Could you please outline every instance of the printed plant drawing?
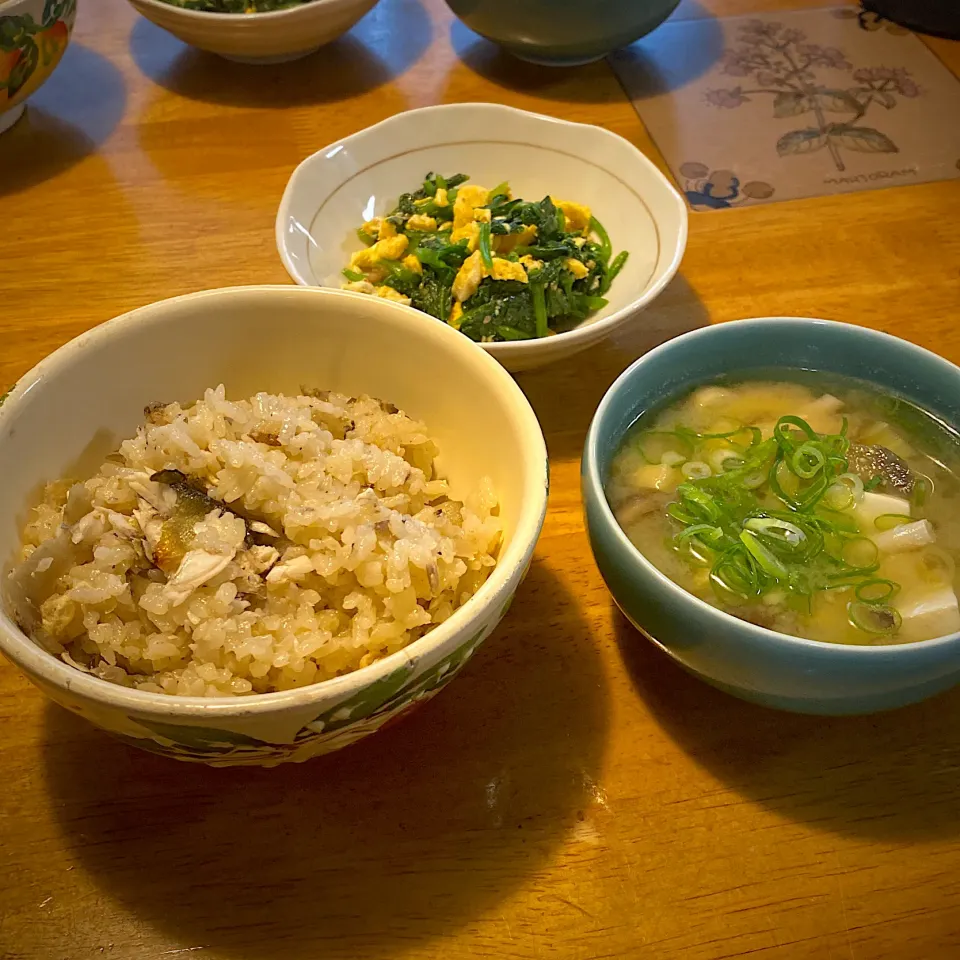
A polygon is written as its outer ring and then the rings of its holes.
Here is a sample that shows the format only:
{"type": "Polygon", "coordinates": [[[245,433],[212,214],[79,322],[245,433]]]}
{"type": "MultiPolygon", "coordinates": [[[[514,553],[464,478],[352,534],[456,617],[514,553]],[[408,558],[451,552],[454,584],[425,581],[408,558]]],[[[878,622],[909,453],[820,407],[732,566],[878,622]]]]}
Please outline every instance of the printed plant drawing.
{"type": "Polygon", "coordinates": [[[732,88],[707,90],[706,101],[714,107],[734,109],[760,95],[772,95],[774,118],[808,117],[810,124],[783,134],[775,146],[780,157],[812,153],[827,149],[838,172],[846,170],[841,152],[896,153],[899,148],[889,136],[862,122],[868,111],[889,110],[897,107],[897,97],[915,98],[922,92],[907,70],[883,66],[854,68],[841,49],[809,43],[803,31],[763,20],[750,20],[738,29],[738,46],[724,51],[721,71],[729,76],[748,78],[757,86],[742,84],[732,88]],[[825,83],[818,74],[827,70],[837,81],[825,83]]]}

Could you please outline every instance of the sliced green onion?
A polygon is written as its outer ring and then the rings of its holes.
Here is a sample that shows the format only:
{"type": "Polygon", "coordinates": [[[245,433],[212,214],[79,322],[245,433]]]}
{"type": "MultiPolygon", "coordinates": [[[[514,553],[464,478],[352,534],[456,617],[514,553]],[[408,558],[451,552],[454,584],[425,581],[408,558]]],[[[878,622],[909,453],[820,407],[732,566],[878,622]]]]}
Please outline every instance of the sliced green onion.
{"type": "Polygon", "coordinates": [[[800,527],[788,521],[772,517],[753,517],[743,522],[745,528],[763,537],[771,539],[789,547],[797,547],[802,545],[807,539],[806,535],[800,527]]]}
{"type": "Polygon", "coordinates": [[[681,457],[681,462],[691,458],[694,450],[694,445],[687,437],[681,434],[667,431],[647,431],[638,435],[634,442],[639,453],[647,463],[663,463],[662,457],[666,452],[674,450],[678,441],[682,449],[686,447],[686,451],[681,457]],[[668,438],[668,440],[659,440],[663,445],[657,453],[658,440],[654,438],[668,438]],[[647,448],[653,446],[653,451],[647,448]]]}
{"type": "Polygon", "coordinates": [[[911,497],[915,506],[919,507],[923,505],[929,495],[932,491],[932,482],[929,478],[923,477],[918,477],[915,482],[911,497]]]}
{"type": "Polygon", "coordinates": [[[767,476],[767,480],[771,489],[777,497],[783,501],[786,505],[793,509],[799,509],[802,503],[793,497],[784,490],[780,482],[779,472],[781,466],[784,462],[782,458],[782,453],[778,453],[778,455],[771,465],[767,476]]]}
{"type": "Polygon", "coordinates": [[[760,540],[751,530],[742,530],[740,536],[740,540],[764,572],[778,579],[786,579],[788,575],[787,569],[783,564],[760,540]]]}
{"type": "Polygon", "coordinates": [[[676,537],[676,541],[680,543],[691,537],[699,537],[709,543],[715,543],[723,538],[723,530],[718,526],[714,526],[707,524],[694,524],[683,531],[676,537]]]}
{"type": "Polygon", "coordinates": [[[853,492],[848,484],[837,482],[833,482],[824,493],[823,500],[825,505],[834,510],[841,511],[849,508],[853,506],[855,501],[853,492]]]}
{"type": "Polygon", "coordinates": [[[362,282],[365,278],[365,274],[345,268],[342,271],[343,276],[351,282],[362,282]]]}
{"type": "Polygon", "coordinates": [[[760,583],[756,568],[751,561],[751,555],[739,544],[722,555],[713,566],[710,576],[711,583],[722,598],[725,592],[739,598],[748,599],[758,596],[760,592],[760,583]]]}
{"type": "Polygon", "coordinates": [[[855,627],[864,632],[876,635],[890,635],[896,633],[900,628],[902,621],[901,615],[894,607],[881,603],[865,603],[858,600],[849,603],[847,609],[849,621],[855,627]]]}
{"type": "Polygon", "coordinates": [[[702,461],[687,461],[681,468],[681,473],[688,479],[693,480],[704,479],[712,475],[712,471],[709,465],[702,461]]]}
{"type": "Polygon", "coordinates": [[[824,455],[816,445],[810,442],[804,442],[793,452],[791,459],[791,466],[794,472],[803,479],[810,479],[814,477],[823,469],[826,459],[824,455]]]}
{"type": "Polygon", "coordinates": [[[881,604],[891,599],[899,590],[899,585],[891,580],[883,578],[872,578],[862,582],[855,587],[855,597],[863,603],[874,604],[881,604]]]}
{"type": "Polygon", "coordinates": [[[841,551],[841,559],[849,567],[854,570],[864,570],[875,567],[879,553],[877,546],[873,541],[865,537],[858,536],[846,541],[841,551]]]}
{"type": "Polygon", "coordinates": [[[865,485],[861,478],[856,474],[851,472],[843,472],[836,478],[838,483],[842,483],[850,487],[855,502],[858,503],[862,500],[865,489],[865,485]]]}
{"type": "Polygon", "coordinates": [[[700,512],[708,521],[715,522],[722,516],[722,512],[713,496],[690,483],[683,483],[678,486],[677,493],[682,497],[689,509],[694,509],[700,512]]]}
{"type": "Polygon", "coordinates": [[[874,524],[877,529],[883,531],[889,530],[906,523],[910,523],[912,518],[904,514],[883,514],[875,518],[874,524]]]}
{"type": "Polygon", "coordinates": [[[741,481],[742,485],[749,490],[753,490],[762,486],[767,481],[767,477],[762,471],[752,471],[744,476],[741,481]]]}
{"type": "Polygon", "coordinates": [[[743,465],[745,461],[737,452],[729,448],[724,448],[713,452],[708,456],[708,460],[715,471],[719,472],[734,469],[743,465]]]}
{"type": "Polygon", "coordinates": [[[685,461],[686,457],[674,450],[670,450],[663,453],[660,459],[660,463],[669,466],[677,466],[685,461]]]}
{"type": "Polygon", "coordinates": [[[773,435],[784,450],[789,453],[798,445],[794,437],[790,435],[789,427],[797,427],[805,434],[808,440],[817,441],[819,437],[808,423],[800,417],[788,415],[780,418],[774,428],[773,435]]]}

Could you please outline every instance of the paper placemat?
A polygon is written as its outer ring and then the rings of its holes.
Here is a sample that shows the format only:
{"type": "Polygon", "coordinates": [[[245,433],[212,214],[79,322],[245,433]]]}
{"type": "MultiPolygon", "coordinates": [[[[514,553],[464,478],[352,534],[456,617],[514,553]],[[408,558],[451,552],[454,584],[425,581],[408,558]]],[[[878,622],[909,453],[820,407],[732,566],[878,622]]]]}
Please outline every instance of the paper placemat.
{"type": "Polygon", "coordinates": [[[707,17],[668,22],[642,41],[614,55],[611,61],[641,118],[665,158],[693,210],[706,210],[960,177],[960,82],[916,35],[889,22],[859,17],[855,7],[838,7],[724,18],[707,17]]]}

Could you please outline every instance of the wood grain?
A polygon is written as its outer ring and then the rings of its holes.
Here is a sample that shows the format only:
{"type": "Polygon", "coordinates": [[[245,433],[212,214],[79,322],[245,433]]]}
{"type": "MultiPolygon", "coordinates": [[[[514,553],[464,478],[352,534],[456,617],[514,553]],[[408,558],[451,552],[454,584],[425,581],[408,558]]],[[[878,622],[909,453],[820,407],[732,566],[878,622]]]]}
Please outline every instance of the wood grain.
{"type": "MultiPolygon", "coordinates": [[[[960,691],[894,714],[840,721],[782,715],[737,702],[684,675],[639,638],[616,613],[592,563],[580,516],[578,457],[589,418],[606,386],[635,356],[683,330],[739,316],[781,314],[822,316],[887,329],[960,362],[960,182],[953,181],[692,216],[687,256],[677,280],[629,332],[575,360],[519,378],[547,431],[554,482],[548,519],[534,566],[507,621],[452,687],[405,723],[329,759],[272,771],[216,771],[173,763],[123,747],[50,705],[5,662],[0,667],[0,957],[19,960],[467,958],[849,960],[949,960],[960,952],[960,691]]],[[[121,0],[85,0],[65,62],[31,103],[26,119],[0,140],[1,383],[10,383],[51,350],[83,330],[145,302],[206,287],[287,279],[273,246],[273,216],[289,171],[309,151],[396,112],[431,103],[471,100],[504,102],[611,128],[661,162],[607,64],[554,73],[515,63],[452,22],[441,0],[384,0],[352,34],[313,58],[280,67],[244,68],[191,51],[136,16],[121,0]]],[[[680,16],[749,12],[762,2],[714,0],[681,6],[680,16]]],[[[944,41],[932,45],[959,72],[959,47],[944,41]]]]}

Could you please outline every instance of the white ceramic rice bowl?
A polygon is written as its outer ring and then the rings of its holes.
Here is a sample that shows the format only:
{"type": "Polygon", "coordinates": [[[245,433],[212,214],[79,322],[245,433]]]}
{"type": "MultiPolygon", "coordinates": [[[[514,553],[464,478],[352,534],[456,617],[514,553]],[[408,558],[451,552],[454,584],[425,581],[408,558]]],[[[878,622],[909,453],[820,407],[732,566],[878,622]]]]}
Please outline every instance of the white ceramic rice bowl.
{"type": "Polygon", "coordinates": [[[582,351],[630,321],[660,293],[677,271],[687,242],[687,210],[683,199],[653,163],[628,141],[600,127],[564,121],[495,104],[457,104],[407,111],[317,151],[298,165],[285,189],[276,220],[276,240],[283,264],[297,284],[340,287],[349,255],[362,247],[355,230],[366,220],[390,211],[401,194],[415,189],[428,171],[468,174],[473,182],[489,188],[508,180],[515,196],[539,200],[546,195],[587,204],[608,231],[615,251],[629,250],[628,263],[607,294],[608,306],[573,330],[543,339],[481,345],[512,372],[535,368],[582,351]]]}
{"type": "Polygon", "coordinates": [[[26,638],[5,610],[0,613],[0,650],[53,700],[124,740],[165,755],[220,765],[273,765],[286,760],[305,760],[362,738],[444,686],[503,617],[527,569],[545,514],[548,477],[545,443],[536,417],[519,388],[502,368],[453,329],[394,303],[358,294],[283,286],[255,286],[208,291],[151,304],[103,324],[57,350],[20,380],[0,407],[0,458],[6,467],[0,493],[0,556],[7,571],[19,546],[21,524],[44,483],[65,475],[88,476],[121,438],[134,434],[146,402],[198,399],[205,388],[224,382],[229,396],[248,397],[259,391],[298,393],[301,384],[384,398],[424,421],[442,449],[438,465],[450,480],[454,497],[467,492],[484,474],[491,477],[500,500],[505,535],[497,565],[482,588],[449,619],[405,649],[349,675],[291,691],[234,698],[208,699],[152,694],[112,684],[68,666],[26,638]]]}

